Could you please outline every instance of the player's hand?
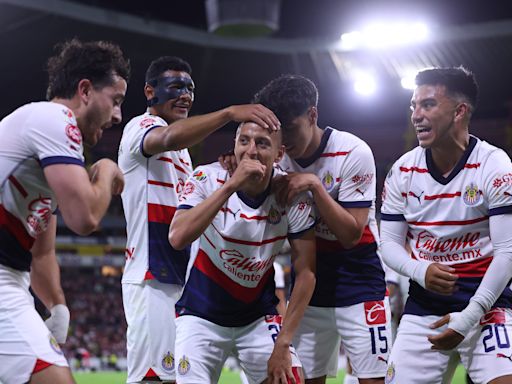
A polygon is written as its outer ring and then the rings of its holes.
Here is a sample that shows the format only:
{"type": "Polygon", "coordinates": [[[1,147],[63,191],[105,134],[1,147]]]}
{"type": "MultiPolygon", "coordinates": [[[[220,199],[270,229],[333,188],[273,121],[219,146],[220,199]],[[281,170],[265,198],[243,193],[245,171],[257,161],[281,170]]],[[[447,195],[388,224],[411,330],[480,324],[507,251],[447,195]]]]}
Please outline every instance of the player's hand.
{"type": "MultiPolygon", "coordinates": [[[[316,175],[309,173],[289,173],[283,177],[286,182],[278,181],[278,185],[275,186],[274,192],[278,203],[282,205],[291,204],[296,197],[301,193],[312,190],[313,188],[319,181],[318,177],[316,175]]],[[[277,182],[274,179],[273,183],[277,182]]]]}
{"type": "Polygon", "coordinates": [[[99,160],[90,167],[88,172],[91,183],[95,184],[102,175],[106,175],[111,181],[111,191],[112,195],[118,195],[123,191],[124,187],[124,177],[122,172],[115,162],[109,159],[104,158],[99,160]]]}
{"type": "Polygon", "coordinates": [[[454,268],[441,264],[437,263],[431,263],[427,269],[425,277],[425,283],[426,289],[442,295],[449,295],[453,294],[456,290],[456,282],[459,276],[453,273],[456,271],[454,268]]]}
{"type": "Polygon", "coordinates": [[[272,111],[260,104],[247,104],[243,105],[235,105],[227,108],[231,121],[242,122],[251,121],[267,129],[271,132],[280,130],[281,125],[278,119],[272,111]]]}
{"type": "Polygon", "coordinates": [[[297,384],[292,371],[292,363],[289,345],[285,343],[281,343],[277,340],[267,365],[268,373],[268,377],[267,384],[286,384],[290,383],[297,384]]]}
{"type": "Polygon", "coordinates": [[[223,169],[227,170],[230,176],[232,176],[238,165],[233,150],[229,151],[229,152],[222,154],[218,157],[218,160],[223,169]]]}
{"type": "Polygon", "coordinates": [[[53,335],[58,343],[61,344],[65,343],[67,337],[70,319],[70,314],[69,310],[67,306],[63,304],[58,304],[50,309],[51,316],[44,322],[53,335]]]}
{"type": "MultiPolygon", "coordinates": [[[[450,350],[454,348],[464,340],[464,336],[450,328],[446,328],[441,334],[428,336],[428,340],[432,343],[431,349],[436,350],[450,350]]],[[[450,319],[450,314],[448,314],[443,317],[429,326],[432,329],[436,329],[449,323],[450,319]]]]}
{"type": "Polygon", "coordinates": [[[230,186],[234,188],[235,191],[241,190],[248,186],[252,184],[261,182],[265,176],[266,166],[258,161],[253,159],[246,158],[242,159],[240,163],[231,177],[228,182],[230,186]]]}

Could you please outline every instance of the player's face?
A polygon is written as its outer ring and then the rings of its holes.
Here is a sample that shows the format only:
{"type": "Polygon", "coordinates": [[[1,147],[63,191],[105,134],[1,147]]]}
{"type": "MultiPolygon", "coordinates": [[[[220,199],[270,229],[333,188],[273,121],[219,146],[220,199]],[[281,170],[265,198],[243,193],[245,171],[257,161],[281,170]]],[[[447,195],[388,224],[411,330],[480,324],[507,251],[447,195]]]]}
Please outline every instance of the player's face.
{"type": "Polygon", "coordinates": [[[456,115],[457,103],[454,99],[447,96],[445,86],[441,85],[420,85],[415,90],[411,102],[411,107],[412,113],[411,118],[420,146],[424,148],[430,148],[450,142],[454,131],[454,123],[456,115]]]}
{"type": "MultiPolygon", "coordinates": [[[[178,98],[171,99],[162,104],[154,105],[153,107],[158,115],[162,117],[166,122],[171,123],[181,119],[187,118],[194,100],[194,94],[192,89],[192,92],[186,92],[177,97],[178,98]]],[[[165,77],[186,78],[191,79],[190,74],[180,71],[169,70],[163,73],[160,77],[165,77]]],[[[167,86],[171,87],[180,88],[184,84],[172,83],[167,86]]]]}
{"type": "Polygon", "coordinates": [[[92,146],[96,144],[102,136],[104,129],[108,129],[115,124],[119,124],[122,120],[121,106],[124,99],[127,88],[127,82],[121,77],[115,74],[113,84],[96,89],[92,86],[88,104],[82,120],[80,126],[84,139],[85,143],[92,146]]]}
{"type": "Polygon", "coordinates": [[[316,118],[311,114],[316,113],[316,107],[313,112],[312,107],[305,113],[293,119],[287,126],[283,128],[283,143],[286,148],[286,153],[293,159],[298,159],[308,157],[312,143],[314,130],[316,123],[316,118]]]}
{"type": "Polygon", "coordinates": [[[235,141],[235,147],[234,151],[237,162],[239,162],[243,159],[247,158],[259,161],[261,164],[265,165],[268,173],[272,172],[272,167],[274,163],[280,161],[284,153],[284,147],[281,143],[280,131],[270,133],[267,129],[263,128],[257,124],[252,122],[245,122],[239,128],[235,141]]]}

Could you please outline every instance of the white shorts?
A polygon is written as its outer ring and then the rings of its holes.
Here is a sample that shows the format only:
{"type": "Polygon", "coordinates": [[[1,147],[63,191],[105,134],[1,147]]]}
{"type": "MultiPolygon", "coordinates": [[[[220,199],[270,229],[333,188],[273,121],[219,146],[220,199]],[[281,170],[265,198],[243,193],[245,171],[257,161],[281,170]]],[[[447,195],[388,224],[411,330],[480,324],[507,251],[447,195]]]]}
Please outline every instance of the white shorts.
{"type": "Polygon", "coordinates": [[[4,384],[16,384],[25,383],[29,381],[38,359],[55,366],[68,367],[68,363],[55,339],[34,307],[34,300],[29,291],[30,280],[29,273],[18,271],[0,264],[0,378],[0,382],[4,384]]]}
{"type": "Polygon", "coordinates": [[[377,378],[385,376],[388,356],[392,346],[391,329],[391,317],[388,297],[383,300],[361,303],[346,307],[307,307],[294,339],[294,343],[302,363],[306,379],[312,379],[325,376],[335,377],[337,372],[337,364],[340,342],[343,346],[350,361],[353,371],[353,375],[359,378],[377,378]]]}
{"type": "MultiPolygon", "coordinates": [[[[274,347],[274,342],[280,330],[280,316],[266,316],[248,325],[239,327],[224,327],[195,316],[186,315],[176,318],[177,333],[176,338],[176,355],[179,360],[177,364],[177,384],[184,384],[188,383],[193,384],[214,383],[218,382],[222,368],[228,356],[232,355],[237,359],[251,384],[259,384],[267,378],[267,364],[274,347]]],[[[294,348],[290,347],[293,368],[301,366],[294,348]]]]}
{"type": "Polygon", "coordinates": [[[431,343],[427,340],[427,336],[442,333],[447,326],[433,330],[428,327],[442,316],[428,316],[404,315],[399,326],[398,333],[389,361],[388,370],[386,376],[386,383],[413,383],[417,384],[444,383],[450,383],[460,355],[460,360],[475,383],[487,383],[493,379],[506,375],[512,375],[512,311],[508,309],[499,309],[492,311],[485,315],[488,320],[482,326],[476,325],[468,334],[464,341],[455,349],[451,351],[435,351],[431,349],[431,343]]]}
{"type": "Polygon", "coordinates": [[[123,302],[127,326],[127,383],[138,383],[147,375],[150,368],[162,380],[175,380],[175,357],[174,353],[175,335],[175,304],[181,295],[182,287],[178,285],[160,283],[156,280],[146,280],[140,284],[122,283],[123,302]]]}

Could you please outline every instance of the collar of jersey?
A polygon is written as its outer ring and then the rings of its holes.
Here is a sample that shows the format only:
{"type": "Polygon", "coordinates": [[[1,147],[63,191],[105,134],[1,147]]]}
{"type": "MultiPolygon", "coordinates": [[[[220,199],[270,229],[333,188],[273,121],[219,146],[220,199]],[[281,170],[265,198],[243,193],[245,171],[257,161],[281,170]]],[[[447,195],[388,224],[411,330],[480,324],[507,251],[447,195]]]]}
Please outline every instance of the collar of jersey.
{"type": "Polygon", "coordinates": [[[460,160],[447,177],[444,177],[435,165],[435,164],[432,158],[432,154],[430,149],[426,149],[426,159],[427,167],[431,176],[438,182],[444,185],[448,184],[451,180],[457,176],[459,172],[463,169],[468,159],[477,143],[477,139],[473,136],[470,136],[469,144],[460,160]]]}
{"type": "Polygon", "coordinates": [[[307,158],[295,159],[296,163],[303,168],[305,168],[313,164],[321,155],[324,151],[328,141],[332,132],[332,128],[328,127],[324,130],[319,147],[316,150],[311,156],[307,158]]]}
{"type": "Polygon", "coordinates": [[[245,204],[250,207],[254,209],[260,207],[262,203],[263,203],[270,193],[271,189],[271,186],[274,174],[274,170],[272,170],[272,175],[269,184],[265,190],[264,192],[263,192],[258,196],[254,198],[251,197],[246,194],[242,191],[237,191],[237,194],[240,199],[245,204]]]}

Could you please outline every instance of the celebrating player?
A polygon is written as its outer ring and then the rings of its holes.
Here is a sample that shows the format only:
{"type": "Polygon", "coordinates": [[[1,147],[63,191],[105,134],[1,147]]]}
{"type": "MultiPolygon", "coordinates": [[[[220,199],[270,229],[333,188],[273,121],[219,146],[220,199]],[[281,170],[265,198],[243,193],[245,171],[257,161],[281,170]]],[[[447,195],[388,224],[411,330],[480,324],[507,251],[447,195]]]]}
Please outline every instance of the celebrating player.
{"type": "Polygon", "coordinates": [[[48,60],[49,84],[47,94],[48,102],[31,103],[20,107],[0,122],[0,288],[2,297],[0,301],[0,382],[5,384],[34,383],[48,383],[57,384],[74,382],[66,360],[58,344],[65,342],[69,324],[69,314],[60,283],[60,272],[55,253],[56,219],[55,211],[58,206],[66,225],[77,234],[86,235],[96,230],[110,203],[112,194],[119,194],[123,187],[123,176],[116,164],[108,159],[98,160],[88,172],[84,167],[83,144],[95,145],[101,137],[103,130],[121,121],[121,105],[125,95],[130,68],[119,47],[107,42],[83,42],[72,40],[61,45],[58,54],[48,60]],[[45,324],[35,310],[33,299],[29,292],[29,284],[52,314],[45,324]]]}
{"type": "Polygon", "coordinates": [[[170,228],[169,240],[175,248],[182,248],[195,240],[192,267],[181,298],[176,305],[177,319],[176,354],[178,358],[178,384],[217,382],[224,362],[230,354],[235,354],[251,383],[262,383],[268,378],[268,383],[299,383],[299,362],[291,345],[291,340],[314,289],[315,242],[312,228],[315,222],[310,201],[305,195],[300,195],[289,205],[280,205],[271,190],[274,178],[283,174],[273,165],[283,157],[284,148],[281,144],[281,131],[272,132],[253,122],[241,123],[236,135],[235,150],[238,166],[232,176],[217,163],[197,168],[185,185],[178,210],[170,228]],[[281,329],[281,319],[276,309],[277,301],[273,276],[273,261],[287,237],[290,241],[295,275],[295,283],[281,329]]]}

